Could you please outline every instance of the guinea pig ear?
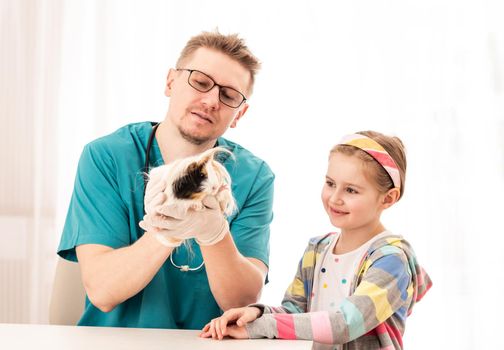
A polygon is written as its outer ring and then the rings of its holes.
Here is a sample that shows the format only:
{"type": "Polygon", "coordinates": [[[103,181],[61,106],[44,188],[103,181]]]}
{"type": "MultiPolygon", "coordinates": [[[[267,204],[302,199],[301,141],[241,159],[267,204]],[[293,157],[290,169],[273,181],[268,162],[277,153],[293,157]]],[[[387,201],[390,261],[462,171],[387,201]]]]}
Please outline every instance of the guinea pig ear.
{"type": "Polygon", "coordinates": [[[203,154],[202,158],[200,158],[197,162],[197,164],[201,166],[205,166],[213,157],[213,155],[211,154],[203,154]]]}

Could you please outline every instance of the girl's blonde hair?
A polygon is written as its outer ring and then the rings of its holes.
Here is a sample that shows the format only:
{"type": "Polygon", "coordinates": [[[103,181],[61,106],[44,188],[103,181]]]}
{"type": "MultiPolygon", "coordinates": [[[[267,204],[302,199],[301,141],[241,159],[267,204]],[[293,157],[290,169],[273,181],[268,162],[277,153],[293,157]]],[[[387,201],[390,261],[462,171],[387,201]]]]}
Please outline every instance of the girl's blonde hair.
{"type": "Polygon", "coordinates": [[[260,70],[261,64],[257,58],[252,53],[246,45],[244,40],[238,37],[238,34],[223,35],[216,30],[212,32],[203,32],[191,38],[181,52],[176,64],[177,69],[183,68],[184,61],[188,58],[198,49],[203,47],[218,51],[226,55],[236,61],[249,71],[250,75],[250,83],[248,89],[248,94],[252,93],[256,73],[260,70]]]}
{"type": "MultiPolygon", "coordinates": [[[[356,147],[343,144],[338,144],[332,148],[330,153],[339,153],[351,156],[355,156],[364,162],[367,171],[366,173],[375,183],[379,191],[384,193],[395,187],[391,177],[385,170],[382,165],[366,152],[356,147]]],[[[356,133],[372,139],[381,145],[394,160],[399,170],[401,183],[399,200],[404,193],[407,162],[406,158],[405,148],[402,142],[398,137],[385,135],[374,131],[361,131],[356,133]]]]}

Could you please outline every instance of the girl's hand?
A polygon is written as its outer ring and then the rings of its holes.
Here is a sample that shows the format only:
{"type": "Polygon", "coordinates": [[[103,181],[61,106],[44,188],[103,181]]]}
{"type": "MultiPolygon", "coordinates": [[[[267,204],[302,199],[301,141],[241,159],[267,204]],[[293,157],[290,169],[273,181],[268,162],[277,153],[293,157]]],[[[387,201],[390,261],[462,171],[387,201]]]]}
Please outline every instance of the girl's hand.
{"type": "Polygon", "coordinates": [[[212,326],[212,322],[206,325],[199,336],[203,338],[212,338],[216,340],[222,340],[226,336],[237,339],[249,339],[249,336],[245,326],[240,327],[236,325],[231,325],[227,326],[225,330],[225,334],[217,335],[216,328],[212,326]]]}
{"type": "Polygon", "coordinates": [[[229,309],[220,317],[214,319],[205,326],[200,334],[200,337],[207,338],[211,337],[214,339],[222,340],[224,336],[229,336],[238,339],[249,339],[248,333],[245,327],[245,324],[253,321],[258,318],[260,312],[259,308],[253,307],[244,307],[242,308],[229,309]]]}

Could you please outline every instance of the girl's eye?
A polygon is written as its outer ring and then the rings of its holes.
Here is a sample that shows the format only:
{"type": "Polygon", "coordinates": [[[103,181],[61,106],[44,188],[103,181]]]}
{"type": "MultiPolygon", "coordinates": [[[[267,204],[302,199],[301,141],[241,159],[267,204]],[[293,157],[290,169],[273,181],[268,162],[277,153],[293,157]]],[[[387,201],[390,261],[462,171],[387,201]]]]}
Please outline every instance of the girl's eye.
{"type": "Polygon", "coordinates": [[[329,187],[333,187],[334,185],[334,183],[332,181],[326,180],[326,185],[329,187]]]}
{"type": "Polygon", "coordinates": [[[347,189],[346,187],[346,191],[351,194],[357,194],[358,192],[352,188],[348,187],[347,189]]]}

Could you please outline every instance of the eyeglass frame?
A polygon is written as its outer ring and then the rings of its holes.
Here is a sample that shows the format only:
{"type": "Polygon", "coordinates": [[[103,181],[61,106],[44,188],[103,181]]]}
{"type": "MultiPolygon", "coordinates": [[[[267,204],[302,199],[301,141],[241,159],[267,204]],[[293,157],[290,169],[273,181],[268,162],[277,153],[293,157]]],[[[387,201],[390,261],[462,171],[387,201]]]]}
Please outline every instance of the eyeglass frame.
{"type": "Polygon", "coordinates": [[[213,78],[207,74],[201,71],[195,69],[177,68],[176,71],[188,71],[189,73],[188,77],[187,82],[191,87],[197,91],[205,93],[211,91],[216,85],[219,89],[219,101],[225,105],[231,108],[238,108],[248,99],[242,93],[234,88],[228,86],[224,86],[219,84],[215,82],[213,78]],[[213,85],[207,90],[201,90],[197,88],[190,83],[190,78],[193,72],[197,72],[202,74],[210,79],[213,83],[213,85]],[[241,95],[243,99],[238,106],[231,106],[228,104],[222,101],[221,96],[221,89],[223,88],[230,89],[237,92],[237,93],[241,95]]]}

